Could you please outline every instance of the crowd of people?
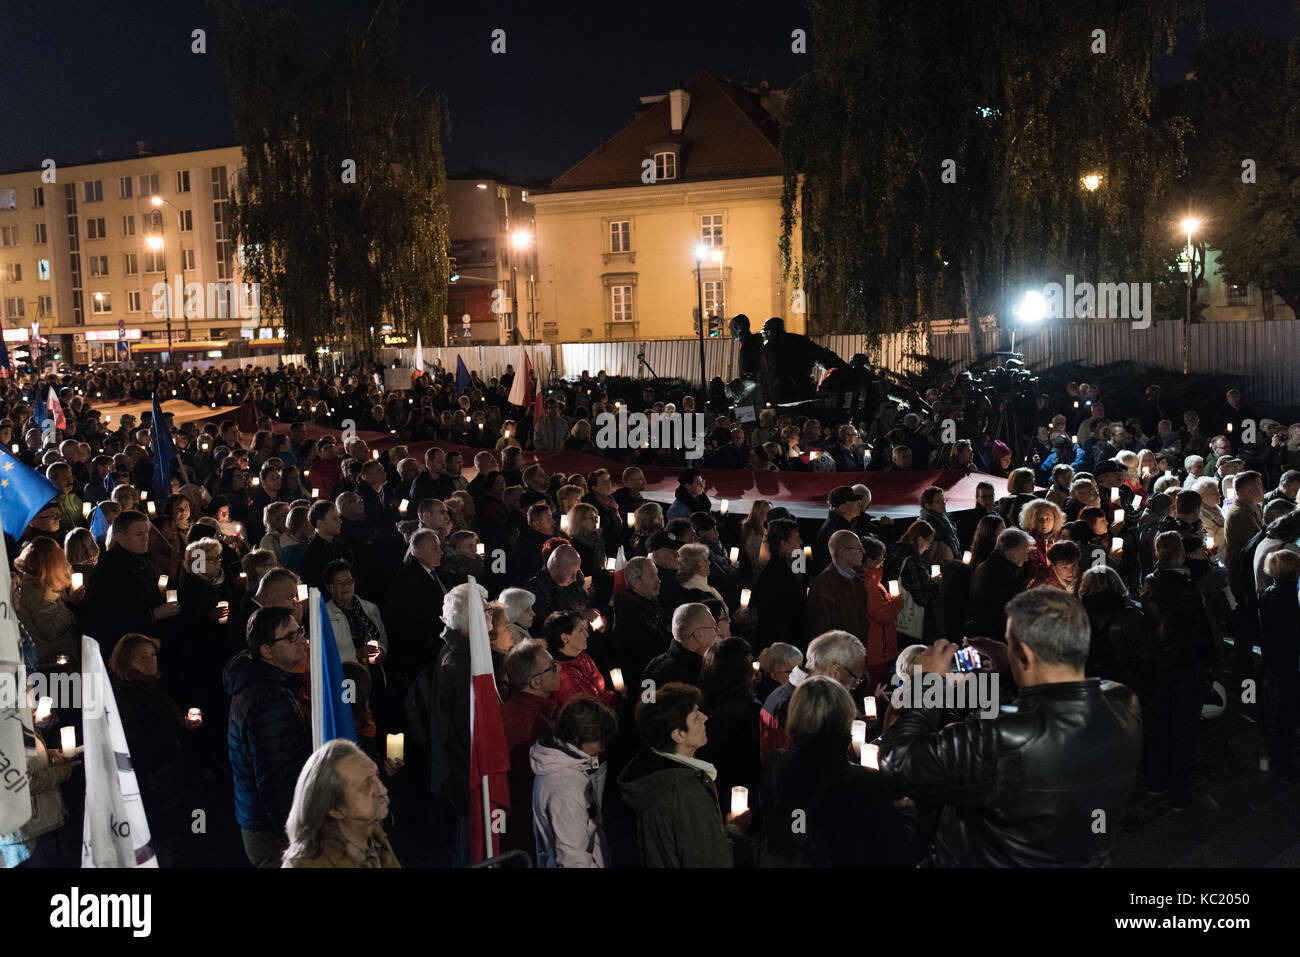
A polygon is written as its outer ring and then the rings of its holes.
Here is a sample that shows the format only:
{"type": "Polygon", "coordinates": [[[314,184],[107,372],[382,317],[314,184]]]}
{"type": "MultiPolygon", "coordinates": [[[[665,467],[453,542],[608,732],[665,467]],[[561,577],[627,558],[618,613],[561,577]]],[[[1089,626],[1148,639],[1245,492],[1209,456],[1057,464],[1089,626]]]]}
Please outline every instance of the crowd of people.
{"type": "MultiPolygon", "coordinates": [[[[870,422],[825,421],[766,407],[749,422],[681,394],[665,403],[652,386],[613,396],[603,373],[552,386],[537,417],[507,402],[514,372],[464,388],[439,370],[385,394],[370,364],[329,375],[305,369],[79,374],[5,383],[0,443],[58,491],[25,529],[5,529],[24,657],[31,673],[79,669],[83,633],[96,640],[108,669],[160,862],[203,865],[190,825],[195,787],[217,782],[239,827],[246,859],[259,868],[470,864],[470,628],[481,616],[490,638],[510,762],[510,803],[499,845],[544,867],[1104,865],[1116,830],[1090,827],[1096,808],[1116,822],[1143,787],[1178,808],[1191,804],[1198,728],[1211,678],[1222,677],[1229,705],[1267,728],[1273,771],[1290,779],[1299,709],[1300,425],[1250,419],[1234,389],[1203,432],[1198,411],[1166,412],[1155,386],[1129,408],[1085,383],[1037,399],[1038,415],[1013,442],[965,426],[969,386],[960,378],[930,392],[926,413],[884,406],[870,422]],[[949,510],[942,486],[925,487],[906,518],[872,516],[869,483],[837,485],[816,522],[762,499],[728,515],[707,495],[716,469],[862,472],[948,469],[984,473],[971,508],[949,510]],[[594,417],[616,408],[706,414],[706,454],[681,472],[671,504],[647,498],[644,466],[687,466],[682,449],[600,449],[594,417]],[[303,586],[320,589],[352,700],[357,739],[312,749],[303,586]],[[955,688],[968,668],[995,680],[1003,709],[896,695],[897,680],[955,688]],[[113,417],[114,402],[158,396],[210,411],[196,420],[113,417]],[[579,474],[551,474],[532,452],[582,451],[610,462],[579,474]],[[154,434],[166,428],[177,451],[155,486],[154,434]],[[34,405],[53,388],[65,425],[43,421],[34,405]],[[1259,706],[1239,700],[1244,680],[1260,681],[1259,706]],[[394,733],[405,735],[400,756],[385,746],[394,733]],[[357,432],[388,436],[376,449],[357,432]]],[[[28,755],[33,790],[44,812],[0,843],[8,865],[68,864],[82,825],[64,818],[61,790],[80,772],[52,743],[76,711],[56,707],[28,755]]]]}

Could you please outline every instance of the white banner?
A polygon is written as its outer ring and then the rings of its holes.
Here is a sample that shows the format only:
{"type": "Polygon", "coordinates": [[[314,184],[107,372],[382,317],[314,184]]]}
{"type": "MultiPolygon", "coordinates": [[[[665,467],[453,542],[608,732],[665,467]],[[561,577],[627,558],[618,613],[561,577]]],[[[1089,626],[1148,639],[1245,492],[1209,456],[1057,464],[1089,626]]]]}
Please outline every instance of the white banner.
{"type": "Polygon", "coordinates": [[[28,822],[33,813],[27,757],[23,736],[24,729],[32,732],[32,715],[28,705],[27,680],[20,653],[18,628],[12,595],[10,573],[7,561],[0,561],[0,835],[10,834],[28,822]],[[11,693],[3,693],[7,687],[11,693]]]}

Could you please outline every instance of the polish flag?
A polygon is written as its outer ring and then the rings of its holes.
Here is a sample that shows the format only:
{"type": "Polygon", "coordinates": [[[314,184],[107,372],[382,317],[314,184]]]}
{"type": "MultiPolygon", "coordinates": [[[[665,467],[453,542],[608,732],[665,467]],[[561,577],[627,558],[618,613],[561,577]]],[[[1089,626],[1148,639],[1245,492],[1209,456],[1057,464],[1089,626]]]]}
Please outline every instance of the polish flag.
{"type": "MultiPolygon", "coordinates": [[[[470,858],[472,864],[480,863],[499,852],[494,826],[495,811],[510,809],[507,774],[510,764],[494,671],[486,615],[470,613],[469,638],[471,660],[470,721],[470,765],[471,805],[470,858]]],[[[478,594],[476,579],[470,575],[468,582],[471,592],[478,594]]]]}
{"type": "Polygon", "coordinates": [[[53,387],[50,387],[48,393],[47,409],[51,417],[54,421],[56,428],[62,430],[67,428],[66,419],[61,404],[53,387]]]}
{"type": "Polygon", "coordinates": [[[510,404],[526,409],[532,403],[535,389],[534,379],[530,359],[526,351],[521,348],[523,356],[520,370],[516,373],[508,399],[510,404]]]}

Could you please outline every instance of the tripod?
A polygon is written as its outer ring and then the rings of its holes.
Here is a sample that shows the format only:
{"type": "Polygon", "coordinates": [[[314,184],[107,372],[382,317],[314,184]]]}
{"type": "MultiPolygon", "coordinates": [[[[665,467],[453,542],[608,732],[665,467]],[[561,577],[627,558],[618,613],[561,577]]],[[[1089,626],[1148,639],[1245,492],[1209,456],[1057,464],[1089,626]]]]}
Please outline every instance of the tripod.
{"type": "Polygon", "coordinates": [[[637,358],[639,365],[644,367],[649,373],[651,378],[658,378],[657,374],[653,368],[648,362],[645,357],[644,345],[643,344],[637,355],[637,358]]]}

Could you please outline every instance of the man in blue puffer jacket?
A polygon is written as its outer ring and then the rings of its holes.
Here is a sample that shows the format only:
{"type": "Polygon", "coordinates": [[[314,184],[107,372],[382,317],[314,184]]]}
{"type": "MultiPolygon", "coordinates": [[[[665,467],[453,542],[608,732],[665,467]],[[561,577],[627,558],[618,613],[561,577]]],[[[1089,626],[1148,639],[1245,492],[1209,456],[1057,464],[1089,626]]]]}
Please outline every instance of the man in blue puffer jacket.
{"type": "Polygon", "coordinates": [[[226,665],[223,674],[223,687],[232,696],[228,729],[228,753],[233,775],[236,812],[248,860],[256,867],[280,867],[282,855],[287,846],[284,831],[299,773],[311,752],[311,730],[299,698],[307,649],[305,634],[291,609],[265,606],[257,610],[248,622],[248,651],[240,653],[226,665]]]}
{"type": "Polygon", "coordinates": [[[1062,434],[1057,436],[1053,441],[1054,451],[1039,465],[1036,480],[1037,486],[1050,486],[1053,467],[1059,463],[1070,464],[1075,473],[1084,470],[1084,463],[1087,458],[1084,448],[1071,442],[1070,438],[1062,434]]]}

